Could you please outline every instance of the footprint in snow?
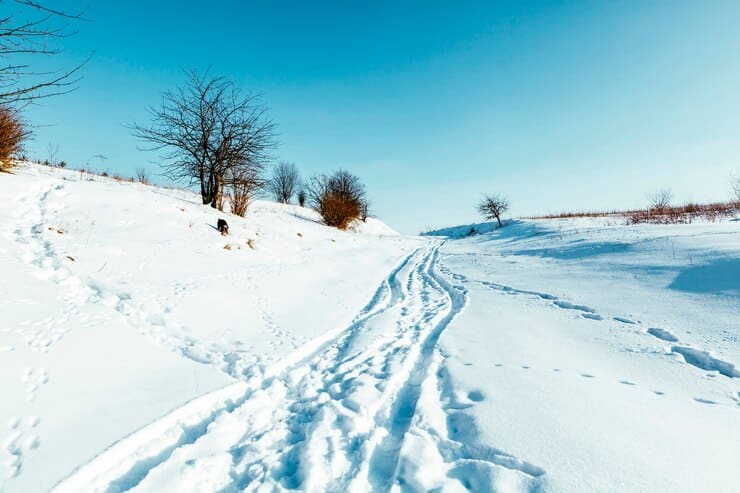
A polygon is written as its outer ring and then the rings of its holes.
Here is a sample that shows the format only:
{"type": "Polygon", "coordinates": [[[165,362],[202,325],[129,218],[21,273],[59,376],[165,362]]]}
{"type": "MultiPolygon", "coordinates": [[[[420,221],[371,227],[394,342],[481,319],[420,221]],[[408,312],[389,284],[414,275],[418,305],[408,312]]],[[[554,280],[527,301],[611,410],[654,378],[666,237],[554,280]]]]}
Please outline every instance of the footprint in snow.
{"type": "Polygon", "coordinates": [[[49,377],[48,369],[43,368],[26,368],[21,378],[22,383],[26,384],[26,397],[28,401],[35,401],[36,393],[39,387],[48,383],[49,377]]]}
{"type": "Polygon", "coordinates": [[[717,402],[707,399],[696,397],[693,400],[699,403],[711,405],[715,405],[718,403],[717,402]]]}
{"type": "Polygon", "coordinates": [[[40,438],[35,430],[40,422],[40,418],[36,416],[31,416],[24,420],[18,417],[12,417],[8,422],[8,427],[11,434],[3,441],[3,450],[11,456],[5,461],[5,474],[6,478],[12,478],[18,476],[22,469],[24,455],[36,449],[40,446],[40,438]]]}
{"type": "Polygon", "coordinates": [[[482,391],[476,390],[469,392],[467,396],[469,400],[476,402],[480,402],[484,400],[485,397],[482,391]]]}

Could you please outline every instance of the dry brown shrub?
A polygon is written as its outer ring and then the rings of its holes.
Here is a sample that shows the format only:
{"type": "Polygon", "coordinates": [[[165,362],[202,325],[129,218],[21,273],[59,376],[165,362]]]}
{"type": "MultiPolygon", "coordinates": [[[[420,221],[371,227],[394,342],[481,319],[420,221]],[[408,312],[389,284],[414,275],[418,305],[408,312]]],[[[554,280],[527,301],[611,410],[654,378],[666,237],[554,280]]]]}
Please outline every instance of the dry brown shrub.
{"type": "Polygon", "coordinates": [[[328,194],[323,199],[319,207],[318,212],[322,217],[326,225],[341,229],[345,229],[356,219],[360,217],[361,213],[361,203],[356,200],[338,196],[339,195],[328,194]]]}
{"type": "Polygon", "coordinates": [[[22,151],[22,145],[25,139],[30,135],[24,123],[19,117],[18,113],[14,109],[4,106],[0,106],[0,171],[6,171],[13,167],[12,158],[22,151]]]}
{"type": "Polygon", "coordinates": [[[363,204],[367,203],[366,189],[358,177],[345,170],[339,170],[331,175],[319,175],[312,177],[307,187],[307,195],[312,206],[321,216],[324,224],[341,229],[345,229],[355,220],[361,217],[363,209],[363,204]]]}
{"type": "Polygon", "coordinates": [[[234,214],[243,217],[246,215],[250,199],[249,193],[245,187],[235,186],[234,185],[228,195],[231,211],[234,214]]]}

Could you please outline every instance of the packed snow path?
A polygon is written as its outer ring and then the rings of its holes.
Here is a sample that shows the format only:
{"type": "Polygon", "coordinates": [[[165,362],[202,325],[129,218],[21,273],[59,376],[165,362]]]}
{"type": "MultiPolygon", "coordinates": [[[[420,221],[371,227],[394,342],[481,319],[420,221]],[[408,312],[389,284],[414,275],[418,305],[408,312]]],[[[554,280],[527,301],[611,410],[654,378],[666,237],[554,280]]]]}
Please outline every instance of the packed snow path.
{"type": "MultiPolygon", "coordinates": [[[[263,491],[300,488],[309,491],[389,491],[393,485],[412,480],[418,446],[407,448],[406,437],[413,432],[414,440],[428,440],[425,452],[435,452],[438,462],[456,465],[482,461],[510,471],[524,482],[543,474],[541,469],[504,453],[454,440],[443,430],[414,418],[423,391],[435,402],[440,413],[447,407],[440,392],[438,365],[441,357],[435,342],[465,304],[465,289],[448,283],[435,268],[440,243],[432,242],[407,257],[387,278],[368,305],[346,329],[311,352],[299,352],[278,368],[267,369],[264,376],[240,383],[197,400],[118,443],[59,485],[54,491],[263,491]]],[[[458,485],[463,490],[465,467],[460,470],[458,485]]]]}

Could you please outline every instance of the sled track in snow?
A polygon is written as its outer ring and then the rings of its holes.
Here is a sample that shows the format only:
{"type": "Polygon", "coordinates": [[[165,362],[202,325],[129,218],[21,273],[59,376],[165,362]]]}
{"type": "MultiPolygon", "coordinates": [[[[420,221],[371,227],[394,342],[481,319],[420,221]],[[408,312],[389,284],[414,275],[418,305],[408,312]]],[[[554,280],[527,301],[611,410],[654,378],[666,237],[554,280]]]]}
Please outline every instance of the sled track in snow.
{"type": "Polygon", "coordinates": [[[394,481],[403,439],[414,415],[422,381],[426,378],[439,336],[464,305],[464,291],[445,282],[435,270],[440,243],[431,243],[408,256],[387,276],[370,301],[350,325],[297,350],[278,365],[265,369],[264,374],[199,398],[120,441],[57,485],[53,491],[63,492],[80,490],[110,492],[152,488],[177,489],[179,483],[207,491],[252,491],[263,485],[276,489],[305,489],[311,491],[365,491],[370,488],[387,489],[394,481]]]}

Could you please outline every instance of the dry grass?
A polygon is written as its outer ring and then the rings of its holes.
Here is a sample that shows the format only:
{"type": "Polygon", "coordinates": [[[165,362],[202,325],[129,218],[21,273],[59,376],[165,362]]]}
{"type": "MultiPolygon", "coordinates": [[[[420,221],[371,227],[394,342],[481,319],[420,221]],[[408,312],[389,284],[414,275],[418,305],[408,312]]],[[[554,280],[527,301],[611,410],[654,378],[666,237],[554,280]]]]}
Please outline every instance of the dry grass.
{"type": "Polygon", "coordinates": [[[713,221],[726,217],[731,217],[737,213],[738,205],[732,202],[715,202],[717,203],[702,204],[690,203],[678,206],[665,206],[658,208],[620,211],[616,210],[610,211],[587,211],[567,212],[529,217],[529,219],[552,219],[575,218],[592,218],[603,217],[626,218],[630,224],[648,223],[667,224],[690,223],[697,219],[713,221]]]}
{"type": "Polygon", "coordinates": [[[631,224],[647,223],[664,224],[690,223],[695,220],[701,219],[713,222],[719,219],[734,216],[737,211],[736,204],[729,202],[718,202],[720,203],[700,204],[690,203],[680,206],[670,206],[659,209],[653,209],[631,212],[628,217],[631,224]]]}

